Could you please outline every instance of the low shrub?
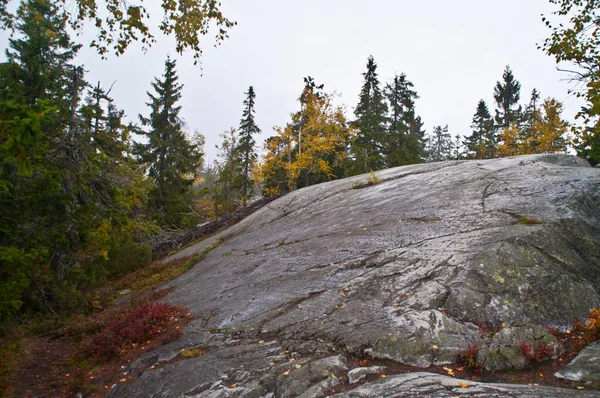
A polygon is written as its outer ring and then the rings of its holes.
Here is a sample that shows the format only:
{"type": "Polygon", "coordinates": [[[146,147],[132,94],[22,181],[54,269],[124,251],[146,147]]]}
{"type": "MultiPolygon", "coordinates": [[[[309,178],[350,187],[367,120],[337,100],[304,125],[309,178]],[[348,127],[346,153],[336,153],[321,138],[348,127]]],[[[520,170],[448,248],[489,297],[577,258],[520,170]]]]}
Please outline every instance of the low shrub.
{"type": "Polygon", "coordinates": [[[550,346],[544,342],[541,342],[533,346],[525,342],[521,341],[519,345],[522,354],[524,358],[538,362],[541,362],[545,360],[551,359],[554,354],[554,350],[550,346]]]}
{"type": "Polygon", "coordinates": [[[582,339],[580,339],[582,347],[590,344],[600,339],[600,308],[591,308],[589,315],[585,318],[576,320],[573,324],[573,329],[579,333],[582,339]]]}
{"type": "Polygon", "coordinates": [[[84,352],[101,360],[108,360],[119,356],[130,348],[134,348],[156,337],[166,330],[167,324],[180,316],[185,316],[184,309],[163,303],[146,302],[135,307],[130,307],[118,314],[112,319],[97,333],[83,343],[84,352]]]}
{"type": "Polygon", "coordinates": [[[555,338],[559,339],[560,335],[560,332],[558,328],[550,326],[546,326],[545,329],[552,334],[555,338]]]}
{"type": "Polygon", "coordinates": [[[477,362],[478,352],[478,345],[474,343],[470,344],[468,348],[464,350],[459,353],[459,362],[469,370],[475,373],[483,373],[484,369],[483,365],[482,365],[477,362]]]}
{"type": "Polygon", "coordinates": [[[367,181],[367,186],[377,185],[378,184],[382,182],[381,179],[379,179],[373,171],[370,171],[370,173],[369,177],[367,181]]]}

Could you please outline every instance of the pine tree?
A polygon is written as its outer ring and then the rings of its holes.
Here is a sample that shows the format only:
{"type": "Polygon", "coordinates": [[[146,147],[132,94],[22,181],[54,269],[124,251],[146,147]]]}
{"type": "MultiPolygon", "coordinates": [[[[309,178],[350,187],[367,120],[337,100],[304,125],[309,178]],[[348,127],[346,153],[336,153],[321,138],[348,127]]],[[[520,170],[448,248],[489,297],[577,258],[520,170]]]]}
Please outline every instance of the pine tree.
{"type": "Polygon", "coordinates": [[[386,132],[387,114],[388,109],[382,92],[376,71],[377,66],[372,56],[369,56],[367,66],[367,71],[363,73],[364,81],[359,98],[359,102],[354,112],[356,119],[353,124],[357,131],[357,138],[354,143],[352,150],[355,162],[353,172],[357,174],[383,168],[385,165],[385,161],[382,152],[383,143],[385,139],[386,132]]]}
{"type": "Polygon", "coordinates": [[[478,104],[476,112],[473,117],[471,126],[472,130],[472,134],[464,140],[464,144],[466,147],[468,158],[481,159],[493,157],[496,145],[496,138],[494,132],[492,117],[484,100],[480,100],[478,104]]]}
{"type": "Polygon", "coordinates": [[[452,149],[453,145],[451,136],[448,132],[448,126],[446,125],[445,127],[439,126],[434,127],[432,135],[430,138],[429,155],[429,162],[436,162],[448,160],[452,158],[452,149]]]}
{"type": "Polygon", "coordinates": [[[251,85],[246,93],[247,98],[244,101],[244,110],[239,129],[239,138],[237,146],[235,149],[235,156],[240,163],[240,172],[236,183],[241,186],[242,200],[246,203],[250,189],[252,185],[251,170],[255,161],[257,156],[255,148],[255,141],[252,135],[260,134],[261,131],[254,120],[255,104],[255,92],[251,85]]]}
{"type": "Polygon", "coordinates": [[[155,191],[153,197],[153,205],[162,224],[180,227],[187,227],[192,225],[193,221],[189,216],[190,199],[188,193],[202,156],[198,148],[191,144],[184,134],[182,121],[179,116],[181,108],[177,103],[181,97],[182,85],[178,84],[178,79],[175,69],[177,63],[168,57],[165,63],[165,72],[161,80],[155,79],[151,86],[157,94],[147,93],[150,100],[147,104],[151,110],[149,117],[139,116],[142,124],[150,129],[143,133],[148,139],[148,143],[139,145],[138,150],[142,163],[148,167],[148,174],[155,186],[155,191]]]}
{"type": "Polygon", "coordinates": [[[509,65],[505,67],[502,78],[502,82],[498,81],[494,90],[494,98],[497,106],[495,119],[497,127],[502,128],[508,128],[513,123],[520,124],[521,112],[521,107],[517,106],[520,99],[520,93],[521,85],[514,77],[509,65]]]}

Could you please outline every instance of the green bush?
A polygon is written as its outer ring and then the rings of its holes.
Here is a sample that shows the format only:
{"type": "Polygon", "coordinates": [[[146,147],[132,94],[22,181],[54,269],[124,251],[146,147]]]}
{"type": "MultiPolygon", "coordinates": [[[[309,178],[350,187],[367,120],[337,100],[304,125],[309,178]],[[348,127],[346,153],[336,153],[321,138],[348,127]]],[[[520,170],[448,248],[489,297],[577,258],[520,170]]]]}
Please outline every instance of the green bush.
{"type": "Polygon", "coordinates": [[[132,241],[128,241],[124,243],[117,245],[110,250],[108,256],[107,268],[109,272],[110,277],[116,277],[134,271],[147,265],[152,262],[152,251],[149,245],[145,244],[138,244],[132,241]]]}
{"type": "Polygon", "coordinates": [[[29,285],[29,279],[27,275],[27,271],[34,262],[35,257],[35,253],[28,253],[21,249],[10,247],[6,247],[0,246],[0,322],[10,318],[14,313],[20,309],[23,303],[23,294],[29,285]]]}

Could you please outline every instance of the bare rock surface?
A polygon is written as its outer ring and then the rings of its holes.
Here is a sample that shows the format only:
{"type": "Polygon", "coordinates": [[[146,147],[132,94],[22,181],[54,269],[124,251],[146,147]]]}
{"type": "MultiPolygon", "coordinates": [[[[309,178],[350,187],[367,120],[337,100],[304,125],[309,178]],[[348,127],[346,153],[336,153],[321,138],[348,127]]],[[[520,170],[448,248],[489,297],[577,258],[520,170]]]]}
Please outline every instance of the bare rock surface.
{"type": "Polygon", "coordinates": [[[504,398],[559,398],[576,396],[581,397],[598,397],[597,391],[575,391],[539,386],[501,384],[497,383],[481,383],[458,379],[447,376],[423,372],[412,373],[392,376],[385,379],[365,384],[350,391],[332,396],[337,398],[366,397],[400,397],[404,398],[421,397],[436,397],[440,398],[469,397],[504,398]]]}
{"type": "MultiPolygon", "coordinates": [[[[448,162],[408,166],[376,172],[382,183],[365,187],[368,176],[364,175],[308,187],[281,197],[234,226],[171,257],[176,259],[214,248],[188,272],[166,286],[175,288],[164,299],[173,304],[187,306],[197,318],[186,327],[183,338],[146,354],[127,369],[139,376],[135,382],[118,386],[111,393],[116,397],[237,396],[241,397],[294,396],[304,389],[315,397],[324,394],[336,377],[348,378],[338,354],[380,358],[421,367],[456,362],[458,353],[473,344],[485,345],[476,323],[492,326],[526,327],[545,326],[564,327],[600,303],[600,170],[570,155],[534,155],[491,160],[448,162]],[[207,353],[194,359],[176,360],[177,353],[184,348],[201,348],[207,353]],[[301,375],[323,359],[334,362],[327,370],[301,375]],[[303,382],[290,382],[296,373],[303,382]]],[[[566,391],[550,389],[543,395],[517,395],[513,396],[565,396],[566,391]]],[[[381,391],[354,396],[382,396],[381,391]]],[[[519,346],[517,341],[501,342],[505,345],[519,346]]]]}
{"type": "Polygon", "coordinates": [[[583,381],[600,382],[600,342],[595,342],[585,348],[568,364],[564,370],[556,373],[556,376],[565,379],[577,381],[583,381]]]}

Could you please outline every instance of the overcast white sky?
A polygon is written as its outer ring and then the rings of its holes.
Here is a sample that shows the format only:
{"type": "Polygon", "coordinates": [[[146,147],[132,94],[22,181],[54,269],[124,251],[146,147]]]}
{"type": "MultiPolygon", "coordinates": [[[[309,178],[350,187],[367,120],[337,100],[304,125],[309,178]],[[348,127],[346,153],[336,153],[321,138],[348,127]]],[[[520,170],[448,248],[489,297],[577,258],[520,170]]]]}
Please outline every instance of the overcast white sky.
{"type": "MultiPolygon", "coordinates": [[[[552,96],[565,103],[565,117],[571,120],[580,105],[567,92],[569,86],[565,74],[557,71],[554,60],[535,48],[551,33],[541,21],[541,14],[550,14],[552,7],[547,0],[432,0],[428,1],[382,0],[222,0],[224,15],[238,23],[222,46],[213,49],[212,35],[207,39],[202,60],[203,70],[193,64],[191,54],[178,57],[172,39],[157,35],[158,42],[145,54],[135,45],[123,56],[101,60],[89,47],[82,50],[78,59],[88,70],[87,79],[108,87],[116,80],[111,94],[130,120],[137,120],[138,113],[147,114],[146,93],[153,78],[163,73],[166,55],[177,58],[180,82],[184,84],[181,115],[187,123],[190,134],[195,130],[202,132],[207,138],[206,151],[210,160],[216,157],[215,145],[223,131],[239,124],[245,91],[253,84],[256,92],[256,119],[263,132],[256,142],[262,146],[263,139],[273,134],[273,126],[283,126],[298,107],[297,99],[303,87],[303,77],[310,75],[329,92],[338,92],[350,118],[359,96],[368,55],[374,55],[381,83],[391,80],[395,73],[406,73],[421,98],[416,103],[416,111],[422,118],[428,133],[437,125],[448,125],[451,133],[469,134],[471,121],[479,100],[484,99],[493,113],[493,90],[506,65],[510,65],[516,78],[522,84],[521,103],[527,103],[532,89],[537,88],[543,97],[552,96]]],[[[145,0],[152,15],[161,16],[158,0],[145,0]]]]}

